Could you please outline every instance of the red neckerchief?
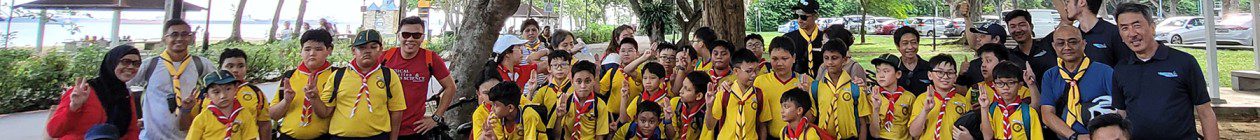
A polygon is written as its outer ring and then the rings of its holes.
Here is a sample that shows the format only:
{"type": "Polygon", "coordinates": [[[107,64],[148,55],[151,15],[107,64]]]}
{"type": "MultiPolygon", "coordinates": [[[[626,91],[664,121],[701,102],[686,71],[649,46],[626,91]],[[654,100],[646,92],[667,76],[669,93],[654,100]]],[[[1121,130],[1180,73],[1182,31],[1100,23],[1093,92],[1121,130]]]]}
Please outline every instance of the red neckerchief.
{"type": "Polygon", "coordinates": [[[718,82],[716,81],[719,80],[730,75],[731,70],[729,70],[729,69],[723,72],[716,69],[710,69],[707,73],[711,76],[711,80],[714,82],[718,82]]]}
{"type": "MultiPolygon", "coordinates": [[[[1000,110],[1003,116],[1003,125],[1005,133],[1004,134],[1005,139],[1011,139],[1012,135],[1012,131],[1013,132],[1011,127],[1014,125],[1011,121],[1010,117],[1013,113],[1014,115],[1015,109],[1021,105],[1018,102],[1007,104],[998,104],[1001,105],[1000,110]]],[[[1001,101],[1004,102],[1006,101],[1001,101]]],[[[1026,123],[1028,122],[1023,122],[1026,123]]]]}
{"type": "MultiPolygon", "coordinates": [[[[650,134],[644,134],[644,132],[640,131],[638,132],[636,132],[636,136],[641,140],[649,140],[655,137],[656,136],[655,131],[651,132],[646,132],[650,134]]],[[[636,128],[629,128],[632,129],[638,129],[636,128]]]]}
{"type": "Polygon", "coordinates": [[[956,90],[951,89],[947,94],[947,95],[942,96],[939,92],[934,90],[933,93],[933,97],[938,100],[943,100],[940,102],[936,104],[940,104],[940,109],[937,114],[936,120],[935,130],[934,134],[936,134],[933,139],[939,140],[943,117],[944,117],[949,100],[955,95],[956,95],[956,90]]]}
{"type": "Polygon", "coordinates": [[[578,103],[578,105],[575,111],[574,118],[573,132],[571,136],[575,139],[580,139],[579,135],[582,124],[581,120],[583,115],[590,112],[594,110],[595,104],[596,101],[594,97],[594,93],[589,93],[588,98],[584,99],[580,103],[578,98],[575,93],[572,98],[572,103],[578,103]]]}
{"type": "Polygon", "coordinates": [[[898,100],[905,90],[899,86],[895,91],[891,92],[887,91],[884,87],[878,87],[878,91],[883,94],[886,99],[887,97],[887,110],[884,116],[884,124],[886,129],[890,129],[891,125],[894,120],[895,105],[898,100]]]}
{"type": "Polygon", "coordinates": [[[232,135],[232,129],[236,127],[235,123],[236,119],[243,108],[239,106],[239,102],[235,101],[231,101],[236,105],[233,110],[230,114],[225,114],[218,106],[214,104],[209,104],[208,109],[216,117],[217,121],[221,123],[226,126],[225,140],[230,140],[232,135]]]}
{"type": "Polygon", "coordinates": [[[365,70],[361,70],[358,65],[356,61],[351,61],[351,65],[350,68],[356,72],[354,73],[359,75],[361,79],[361,83],[358,94],[355,101],[350,113],[349,117],[355,116],[357,108],[360,102],[365,102],[369,111],[370,112],[374,112],[373,105],[370,99],[371,95],[368,84],[372,73],[374,73],[380,69],[380,65],[379,63],[374,66],[370,69],[365,70]]]}
{"type": "Polygon", "coordinates": [[[656,102],[660,100],[665,98],[666,89],[661,89],[664,87],[662,86],[658,86],[657,90],[654,92],[644,91],[641,95],[640,99],[645,102],[656,102]]]}
{"type": "Polygon", "coordinates": [[[695,118],[694,117],[698,114],[700,114],[700,110],[702,106],[703,105],[694,105],[694,108],[689,106],[693,106],[688,103],[681,101],[680,102],[680,106],[681,106],[683,110],[682,111],[685,115],[680,117],[682,128],[681,126],[679,131],[680,138],[687,138],[687,137],[689,133],[691,123],[693,122],[695,118]]]}
{"type": "MultiPolygon", "coordinates": [[[[319,76],[323,72],[331,67],[331,65],[329,62],[325,61],[323,66],[315,67],[314,69],[307,67],[306,63],[302,63],[298,66],[297,71],[303,74],[308,76],[307,84],[317,84],[318,74],[319,76]]],[[[303,97],[303,102],[301,119],[299,125],[302,126],[307,126],[311,120],[313,112],[311,108],[311,101],[307,100],[303,97]]]]}
{"type": "Polygon", "coordinates": [[[792,127],[785,128],[786,134],[784,134],[784,137],[790,140],[797,140],[801,139],[805,130],[807,124],[804,122],[807,120],[798,120],[798,123],[794,130],[792,127]]]}

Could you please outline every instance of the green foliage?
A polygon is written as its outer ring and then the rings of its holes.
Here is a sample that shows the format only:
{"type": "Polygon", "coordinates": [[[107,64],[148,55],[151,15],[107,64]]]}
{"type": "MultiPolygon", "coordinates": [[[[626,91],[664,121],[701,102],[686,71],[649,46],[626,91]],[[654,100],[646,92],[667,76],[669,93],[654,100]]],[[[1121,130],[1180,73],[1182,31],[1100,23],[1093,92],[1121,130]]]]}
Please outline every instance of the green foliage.
{"type": "MultiPolygon", "coordinates": [[[[862,1],[866,2],[867,14],[873,16],[885,16],[897,18],[904,18],[908,16],[907,11],[914,9],[909,5],[904,4],[903,1],[923,1],[921,0],[839,0],[835,1],[821,2],[819,15],[824,18],[836,18],[848,15],[861,15],[862,1]]],[[[761,0],[752,4],[746,14],[746,29],[760,29],[766,31],[770,31],[775,30],[778,26],[796,18],[796,15],[789,10],[793,7],[799,5],[799,0],[761,0]]]]}
{"type": "Polygon", "coordinates": [[[593,44],[603,42],[608,42],[611,37],[613,33],[612,32],[617,27],[613,25],[597,24],[588,24],[586,28],[579,29],[573,32],[575,36],[579,38],[584,40],[587,44],[593,44]]]}
{"type": "Polygon", "coordinates": [[[80,77],[89,78],[94,77],[104,52],[98,47],[86,47],[74,52],[50,52],[44,55],[35,55],[31,50],[15,49],[0,49],[0,64],[7,66],[0,69],[0,84],[0,104],[6,104],[0,107],[0,114],[39,109],[43,109],[56,103],[63,90],[62,85],[66,85],[73,81],[73,77],[80,77]]]}
{"type": "Polygon", "coordinates": [[[443,52],[445,49],[449,48],[453,45],[456,40],[457,37],[453,34],[444,34],[440,35],[434,36],[429,37],[427,41],[424,41],[427,43],[426,48],[426,49],[439,53],[443,52]]]}
{"type": "Polygon", "coordinates": [[[640,6],[643,12],[638,13],[639,25],[641,26],[640,29],[652,29],[648,26],[657,25],[664,25],[662,30],[667,31],[675,31],[679,29],[676,23],[675,16],[678,11],[678,7],[673,4],[673,2],[669,2],[662,0],[657,0],[655,1],[649,0],[645,1],[640,1],[640,6]]]}

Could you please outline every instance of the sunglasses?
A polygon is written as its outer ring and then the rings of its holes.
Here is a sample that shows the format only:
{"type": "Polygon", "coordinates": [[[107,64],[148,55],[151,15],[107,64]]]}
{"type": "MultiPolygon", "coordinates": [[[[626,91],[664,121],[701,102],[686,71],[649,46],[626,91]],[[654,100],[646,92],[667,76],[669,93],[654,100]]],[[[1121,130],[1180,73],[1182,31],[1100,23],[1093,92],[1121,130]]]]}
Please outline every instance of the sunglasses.
{"type": "Polygon", "coordinates": [[[400,35],[403,38],[418,39],[423,37],[424,35],[424,33],[414,32],[401,32],[400,35]]]}
{"type": "Polygon", "coordinates": [[[810,16],[809,15],[801,14],[797,14],[798,19],[803,20],[808,20],[810,16]]]}

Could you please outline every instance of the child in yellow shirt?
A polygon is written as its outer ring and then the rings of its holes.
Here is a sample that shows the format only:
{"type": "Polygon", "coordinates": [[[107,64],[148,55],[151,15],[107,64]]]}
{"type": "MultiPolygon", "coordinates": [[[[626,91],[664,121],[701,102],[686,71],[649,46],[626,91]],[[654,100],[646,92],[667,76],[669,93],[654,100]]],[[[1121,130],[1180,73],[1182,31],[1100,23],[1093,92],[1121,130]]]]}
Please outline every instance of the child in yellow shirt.
{"type": "Polygon", "coordinates": [[[708,75],[702,72],[690,72],[682,79],[685,83],[681,84],[679,91],[679,97],[672,98],[668,107],[664,109],[671,111],[666,111],[664,123],[667,127],[667,133],[672,135],[672,139],[696,140],[700,138],[705,114],[704,108],[709,105],[706,102],[705,92],[709,91],[708,85],[710,83],[708,75]]]}
{"type": "Polygon", "coordinates": [[[909,131],[911,136],[926,140],[931,140],[948,139],[952,138],[953,125],[964,112],[971,109],[971,98],[964,91],[960,91],[954,87],[954,83],[957,78],[957,72],[955,60],[947,54],[942,54],[934,56],[930,59],[928,64],[933,68],[929,74],[929,78],[932,82],[927,91],[916,98],[915,103],[912,108],[911,122],[909,131]]]}
{"type": "Polygon", "coordinates": [[[520,107],[521,96],[520,95],[521,89],[512,82],[502,82],[491,88],[489,95],[492,102],[489,104],[482,104],[491,107],[478,107],[481,108],[491,108],[490,115],[492,115],[488,120],[482,124],[473,124],[476,125],[482,125],[481,129],[473,131],[481,131],[477,137],[476,135],[476,140],[543,140],[548,139],[546,128],[539,111],[544,111],[540,105],[525,105],[528,107],[520,107]]]}
{"type": "Polygon", "coordinates": [[[572,84],[576,87],[573,92],[561,95],[561,100],[558,100],[553,116],[554,123],[550,123],[552,131],[562,135],[553,137],[561,137],[564,139],[580,139],[584,140],[595,139],[604,139],[612,128],[610,127],[611,117],[609,110],[613,110],[616,108],[609,108],[605,102],[597,98],[595,93],[597,84],[594,75],[596,67],[594,63],[587,61],[579,61],[573,65],[572,72],[572,84]]]}
{"type": "Polygon", "coordinates": [[[632,139],[641,140],[645,139],[650,140],[663,140],[668,138],[661,123],[662,115],[661,117],[662,109],[656,102],[637,102],[636,118],[630,123],[625,124],[620,127],[617,132],[613,135],[612,139],[617,140],[632,139]]]}
{"type": "Polygon", "coordinates": [[[1025,85],[1020,81],[1023,77],[1023,69],[1010,62],[1001,62],[993,68],[993,80],[996,90],[997,100],[986,96],[979,97],[980,110],[982,115],[981,120],[981,127],[984,139],[1023,140],[1039,140],[1043,139],[1042,127],[1038,112],[1032,109],[1031,99],[1022,97],[1017,91],[1025,85]]]}
{"type": "Polygon", "coordinates": [[[207,84],[199,91],[204,93],[211,103],[206,107],[207,111],[201,111],[193,120],[186,139],[191,140],[196,140],[207,139],[211,140],[226,139],[258,139],[266,135],[260,135],[259,131],[246,128],[257,128],[258,124],[256,116],[258,111],[243,111],[249,107],[241,106],[239,100],[236,99],[236,95],[240,82],[226,71],[220,71],[206,76],[201,83],[207,84]]]}
{"type": "MultiPolygon", "coordinates": [[[[666,75],[666,71],[661,64],[654,62],[649,62],[644,65],[642,74],[640,74],[642,79],[642,87],[643,91],[632,98],[622,98],[629,101],[622,101],[627,110],[637,110],[637,103],[642,102],[648,102],[657,103],[658,106],[664,106],[668,104],[669,96],[668,89],[663,82],[663,76],[666,75]]],[[[636,117],[637,112],[629,112],[627,113],[623,113],[620,117],[621,122],[633,122],[636,117]]],[[[623,86],[622,91],[628,91],[629,89],[623,86]]]]}
{"type": "Polygon", "coordinates": [[[779,102],[783,108],[780,112],[780,118],[789,123],[779,132],[783,139],[794,140],[819,140],[832,139],[829,133],[819,131],[816,125],[812,124],[806,117],[806,113],[808,113],[813,106],[813,104],[807,92],[798,88],[794,88],[785,92],[779,102]]]}
{"type": "Polygon", "coordinates": [[[872,112],[869,130],[875,138],[882,139],[892,139],[899,140],[910,139],[908,131],[908,127],[910,119],[911,107],[914,103],[916,97],[915,94],[907,92],[896,83],[902,74],[897,67],[900,63],[900,59],[894,55],[885,53],[870,62],[876,67],[876,75],[875,80],[878,86],[872,90],[872,112]]]}
{"type": "MultiPolygon", "coordinates": [[[[772,118],[771,112],[765,112],[764,108],[768,106],[766,101],[762,96],[761,90],[751,86],[757,65],[756,60],[749,50],[740,50],[733,54],[734,58],[736,80],[732,81],[725,81],[718,85],[717,95],[713,96],[715,105],[711,112],[713,116],[706,120],[706,125],[712,126],[716,132],[716,139],[724,140],[727,139],[755,139],[768,136],[767,128],[767,124],[772,118]]],[[[720,46],[731,44],[723,41],[715,41],[720,46]]]]}

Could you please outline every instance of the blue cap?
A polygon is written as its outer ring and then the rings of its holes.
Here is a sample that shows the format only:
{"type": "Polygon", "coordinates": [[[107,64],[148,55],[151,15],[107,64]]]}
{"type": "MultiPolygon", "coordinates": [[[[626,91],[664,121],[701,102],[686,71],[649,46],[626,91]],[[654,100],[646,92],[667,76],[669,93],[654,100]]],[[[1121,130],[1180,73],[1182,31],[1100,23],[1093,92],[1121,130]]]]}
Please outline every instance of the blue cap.
{"type": "Polygon", "coordinates": [[[111,124],[107,123],[103,123],[94,125],[85,133],[84,138],[86,140],[117,140],[120,136],[120,132],[117,127],[111,124]]]}

